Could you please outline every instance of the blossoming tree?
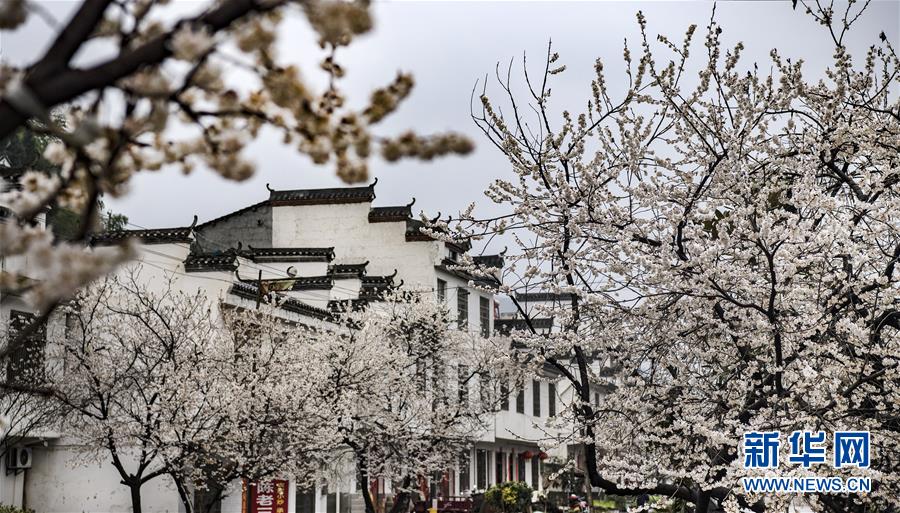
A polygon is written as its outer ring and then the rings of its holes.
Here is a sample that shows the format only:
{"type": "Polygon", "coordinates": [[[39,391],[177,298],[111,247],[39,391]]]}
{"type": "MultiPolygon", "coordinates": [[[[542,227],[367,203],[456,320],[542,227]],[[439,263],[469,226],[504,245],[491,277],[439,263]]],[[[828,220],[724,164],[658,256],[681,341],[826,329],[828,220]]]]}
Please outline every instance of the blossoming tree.
{"type": "Polygon", "coordinates": [[[326,402],[320,410],[322,425],[334,427],[331,439],[337,444],[327,452],[329,459],[338,460],[346,453],[356,468],[367,512],[374,513],[376,508],[369,485],[376,479],[401,485],[395,491],[394,511],[406,512],[411,490],[424,478],[454,469],[462,454],[476,442],[487,427],[488,413],[496,411],[500,403],[497,383],[511,379],[517,368],[508,364],[503,340],[480,337],[451,328],[446,308],[432,299],[430,291],[423,294],[407,291],[388,294],[383,300],[363,310],[347,312],[339,320],[346,330],[317,333],[310,345],[315,354],[309,359],[310,366],[320,377],[321,388],[315,394],[326,402]]]}
{"type": "MultiPolygon", "coordinates": [[[[413,89],[413,78],[401,72],[391,84],[373,91],[369,105],[359,111],[348,108],[340,84],[345,71],[336,56],[339,49],[373,27],[367,2],[335,0],[229,0],[199,4],[197,14],[185,16],[158,0],[82,0],[44,54],[26,68],[16,68],[0,62],[0,140],[22,127],[59,139],[48,146],[45,158],[60,168],[56,173],[29,170],[22,175],[20,189],[0,196],[0,204],[16,213],[15,221],[0,225],[0,256],[24,255],[41,264],[39,280],[23,286],[21,273],[10,270],[0,277],[0,291],[28,294],[38,309],[49,313],[59,300],[131,256],[127,250],[103,255],[81,251],[78,241],[86,240],[96,217],[100,195],[121,196],[135,173],[174,167],[188,173],[200,165],[233,180],[247,179],[255,166],[242,152],[265,126],[282,135],[284,142],[319,165],[332,164],[339,177],[350,183],[368,180],[368,160],[378,151],[387,162],[409,157],[429,160],[439,155],[470,152],[471,142],[453,133],[422,136],[410,132],[394,137],[375,134],[376,125],[392,113],[413,89]],[[278,27],[287,16],[304,16],[316,33],[322,52],[320,67],[329,85],[318,91],[301,78],[301,70],[280,57],[276,51],[278,27]],[[56,204],[77,213],[83,219],[74,243],[54,243],[50,232],[31,225],[48,206],[56,204]],[[98,41],[113,49],[97,60],[82,65],[75,57],[81,50],[98,41]],[[56,107],[66,121],[59,124],[50,113],[56,107]],[[239,82],[228,78],[236,76],[246,77],[239,82]]],[[[0,1],[0,31],[16,30],[33,14],[44,12],[28,0],[0,1]]]]}
{"type": "MultiPolygon", "coordinates": [[[[451,329],[444,307],[418,293],[388,293],[383,300],[339,315],[331,329],[312,330],[277,316],[277,300],[261,301],[260,310],[244,310],[217,303],[202,292],[183,293],[175,276],[152,290],[137,265],[92,284],[67,306],[71,328],[52,341],[60,350],[62,362],[50,376],[48,388],[69,414],[59,428],[99,461],[110,462],[130,491],[133,511],[142,511],[142,486],[164,476],[171,478],[187,512],[204,512],[235,489],[233,485],[243,479],[255,482],[274,476],[291,477],[302,487],[318,485],[322,477],[340,479],[349,462],[362,484],[378,478],[398,485],[394,510],[404,512],[411,491],[421,478],[454,468],[461,454],[484,434],[486,413],[495,411],[500,400],[496,387],[499,379],[511,380],[519,367],[510,364],[502,340],[473,336],[451,329]]],[[[362,487],[368,512],[377,511],[367,485],[362,487]]]]}
{"type": "Polygon", "coordinates": [[[137,270],[99,281],[78,296],[68,309],[74,321],[69,334],[54,341],[62,350],[64,364],[52,381],[53,394],[70,413],[60,428],[100,461],[110,461],[130,491],[133,512],[142,511],[142,486],[165,475],[171,478],[187,511],[203,510],[229,490],[228,485],[237,478],[262,479],[275,473],[302,474],[298,466],[309,459],[304,451],[312,451],[315,428],[306,407],[312,403],[310,390],[300,351],[301,340],[296,329],[261,312],[219,310],[200,292],[193,295],[178,291],[170,281],[162,290],[150,291],[137,270]]]}
{"type": "MultiPolygon", "coordinates": [[[[516,178],[496,181],[485,194],[509,211],[500,217],[479,218],[470,207],[457,220],[433,222],[435,236],[450,228],[454,237],[503,239],[519,250],[506,253],[510,269],[502,287],[509,293],[540,290],[568,294],[562,302],[519,312],[530,324],[534,317],[552,317],[559,330],[545,336],[520,331],[516,337],[541,363],[548,362],[568,378],[576,397],[565,413],[573,422],[573,436],[584,446],[589,484],[614,495],[661,495],[693,504],[698,513],[723,505],[731,511],[783,511],[791,495],[750,495],[740,487],[740,478],[760,471],[742,469],[741,436],[749,431],[870,431],[872,443],[872,468],[856,471],[872,477],[876,488],[869,494],[807,494],[811,506],[829,512],[890,511],[899,506],[900,320],[898,182],[900,175],[900,79],[896,50],[882,33],[863,57],[849,55],[843,38],[864,10],[852,2],[845,13],[817,3],[808,11],[825,29],[835,59],[818,81],[806,79],[802,63],[773,50],[768,65],[746,65],[741,59],[742,43],[726,49],[720,41],[721,27],[711,19],[698,51],[692,26],[680,44],[661,35],[653,39],[641,14],[638,56],[624,49],[626,91],[618,100],[608,91],[604,63],[598,60],[586,111],[556,116],[550,105],[553,76],[566,70],[551,49],[538,78],[525,67],[528,98],[513,95],[509,77],[502,79],[503,110],[484,93],[473,117],[488,139],[508,157],[516,178]]],[[[778,469],[786,475],[847,475],[827,465],[778,469]]]]}

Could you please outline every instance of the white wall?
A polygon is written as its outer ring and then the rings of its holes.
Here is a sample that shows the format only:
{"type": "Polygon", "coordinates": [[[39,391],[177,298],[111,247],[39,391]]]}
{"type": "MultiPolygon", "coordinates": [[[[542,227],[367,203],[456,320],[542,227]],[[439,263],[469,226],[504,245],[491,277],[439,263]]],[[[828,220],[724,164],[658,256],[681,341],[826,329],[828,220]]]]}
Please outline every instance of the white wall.
{"type": "MultiPolygon", "coordinates": [[[[105,513],[132,512],[129,488],[120,483],[121,477],[110,463],[88,463],[89,459],[75,447],[62,441],[45,446],[34,447],[32,468],[25,471],[24,506],[41,513],[67,513],[82,512],[105,513]]],[[[142,488],[142,504],[144,513],[176,513],[181,511],[181,503],[177,492],[168,476],[161,476],[146,483],[142,488]]]]}
{"type": "Polygon", "coordinates": [[[406,242],[406,225],[402,222],[369,223],[368,216],[371,203],[361,203],[291,206],[273,207],[273,247],[335,247],[336,259],[357,259],[368,260],[367,275],[389,275],[398,270],[397,280],[403,279],[406,286],[433,288],[435,277],[434,265],[438,262],[438,253],[441,243],[430,241],[406,242]]]}

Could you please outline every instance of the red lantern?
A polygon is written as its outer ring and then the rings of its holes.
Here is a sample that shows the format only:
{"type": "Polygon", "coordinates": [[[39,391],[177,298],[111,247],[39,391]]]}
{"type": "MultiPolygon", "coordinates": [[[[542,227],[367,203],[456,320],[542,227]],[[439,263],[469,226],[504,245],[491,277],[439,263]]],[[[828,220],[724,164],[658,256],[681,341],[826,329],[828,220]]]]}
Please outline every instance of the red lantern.
{"type": "Polygon", "coordinates": [[[522,454],[525,459],[531,459],[535,454],[530,451],[526,451],[522,454]]]}
{"type": "Polygon", "coordinates": [[[539,459],[542,460],[546,460],[549,456],[546,452],[541,451],[538,455],[539,459]]]}

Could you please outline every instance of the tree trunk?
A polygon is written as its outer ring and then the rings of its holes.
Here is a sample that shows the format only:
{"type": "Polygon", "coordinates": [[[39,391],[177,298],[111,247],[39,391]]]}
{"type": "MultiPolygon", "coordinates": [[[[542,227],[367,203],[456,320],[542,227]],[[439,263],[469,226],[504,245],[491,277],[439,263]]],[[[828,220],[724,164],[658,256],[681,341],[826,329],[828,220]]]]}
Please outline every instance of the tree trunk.
{"type": "Polygon", "coordinates": [[[708,513],[710,505],[710,496],[709,492],[703,491],[699,491],[698,493],[695,510],[695,513],[708,513]]]}
{"type": "Polygon", "coordinates": [[[186,512],[189,513],[193,513],[193,503],[191,499],[190,495],[182,482],[179,477],[173,474],[169,474],[175,484],[181,500],[186,512]]]}
{"type": "Polygon", "coordinates": [[[411,478],[408,476],[404,476],[401,486],[404,490],[395,495],[395,500],[390,512],[391,513],[406,513],[410,496],[409,492],[407,490],[411,483],[411,478]]]}
{"type": "Polygon", "coordinates": [[[357,451],[358,471],[360,481],[360,485],[366,509],[366,513],[376,513],[373,501],[370,494],[369,481],[369,477],[367,467],[367,460],[365,454],[361,451],[357,451]]]}
{"type": "Polygon", "coordinates": [[[142,513],[141,496],[141,484],[139,480],[135,483],[129,483],[130,493],[132,505],[132,513],[142,513]]]}

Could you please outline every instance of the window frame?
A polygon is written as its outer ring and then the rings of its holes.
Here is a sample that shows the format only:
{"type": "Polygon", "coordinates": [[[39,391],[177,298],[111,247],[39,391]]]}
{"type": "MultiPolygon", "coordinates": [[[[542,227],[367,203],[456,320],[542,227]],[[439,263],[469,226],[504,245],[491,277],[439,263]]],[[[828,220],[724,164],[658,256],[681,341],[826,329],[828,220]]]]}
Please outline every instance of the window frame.
{"type": "Polygon", "coordinates": [[[440,303],[445,303],[447,298],[446,296],[447,290],[447,281],[441,278],[437,278],[436,285],[437,298],[440,303]]]}
{"type": "Polygon", "coordinates": [[[556,415],[556,385],[552,382],[548,382],[548,416],[552,417],[556,415]]]}
{"type": "Polygon", "coordinates": [[[479,319],[481,335],[486,338],[490,336],[491,331],[490,326],[490,301],[485,296],[479,296],[479,319]]]}
{"type": "Polygon", "coordinates": [[[469,299],[469,293],[467,289],[460,287],[457,291],[457,325],[458,329],[467,331],[469,327],[468,313],[469,299]]]}

